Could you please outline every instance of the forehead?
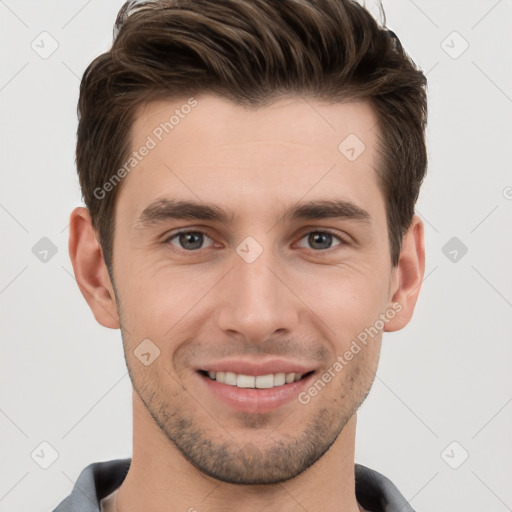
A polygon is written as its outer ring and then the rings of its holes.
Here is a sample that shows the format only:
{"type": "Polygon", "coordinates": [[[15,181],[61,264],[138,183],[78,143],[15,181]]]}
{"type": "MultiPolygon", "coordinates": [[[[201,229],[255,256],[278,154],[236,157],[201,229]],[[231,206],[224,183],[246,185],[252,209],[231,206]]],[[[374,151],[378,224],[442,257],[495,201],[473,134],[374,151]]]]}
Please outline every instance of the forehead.
{"type": "MultiPolygon", "coordinates": [[[[164,144],[180,146],[184,143],[191,143],[190,131],[193,130],[195,139],[206,149],[214,148],[216,153],[227,144],[252,144],[265,141],[268,145],[275,138],[305,146],[313,146],[329,160],[336,159],[340,154],[339,145],[349,134],[362,150],[361,142],[370,150],[378,131],[376,114],[368,101],[358,101],[335,103],[321,103],[316,100],[295,96],[283,97],[266,106],[251,108],[242,106],[222,97],[206,94],[195,97],[183,98],[170,101],[159,101],[146,104],[137,110],[132,131],[132,145],[134,149],[144,142],[145,137],[150,136],[159,145],[164,144]]],[[[189,159],[200,156],[196,151],[188,155],[189,159]]],[[[370,155],[366,153],[367,160],[370,155]]]]}
{"type": "Polygon", "coordinates": [[[134,214],[159,197],[168,196],[230,204],[239,211],[258,200],[260,213],[278,206],[276,199],[282,202],[295,202],[307,195],[331,197],[334,191],[341,198],[372,202],[371,194],[379,193],[376,172],[378,156],[376,146],[378,134],[377,117],[367,102],[324,103],[300,97],[284,97],[267,106],[249,109],[212,94],[149,103],[138,110],[132,129],[132,150],[138,154],[135,164],[126,175],[117,203],[128,204],[134,214]]]}

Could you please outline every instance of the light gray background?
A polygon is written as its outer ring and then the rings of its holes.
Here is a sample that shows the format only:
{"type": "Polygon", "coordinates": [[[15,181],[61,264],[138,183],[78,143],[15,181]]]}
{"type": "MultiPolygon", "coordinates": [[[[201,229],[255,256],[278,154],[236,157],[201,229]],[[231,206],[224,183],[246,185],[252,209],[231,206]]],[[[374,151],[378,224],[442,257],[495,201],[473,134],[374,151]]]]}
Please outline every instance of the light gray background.
{"type": "MultiPolygon", "coordinates": [[[[510,162],[512,98],[512,4],[511,0],[451,1],[401,0],[384,3],[388,24],[429,79],[429,172],[417,207],[426,224],[427,269],[414,320],[401,332],[385,335],[378,374],[371,393],[359,412],[356,460],[389,476],[418,512],[500,512],[512,509],[512,269],[512,175],[510,162]],[[469,249],[454,263],[441,250],[455,236],[469,249]],[[466,40],[470,47],[456,58],[466,40]]],[[[76,284],[67,250],[69,212],[81,202],[74,162],[78,82],[87,64],[110,45],[114,18],[122,2],[97,0],[48,1],[0,0],[0,124],[1,163],[0,218],[2,234],[0,293],[2,316],[0,440],[1,454],[0,511],[50,511],[69,493],[80,471],[91,462],[131,456],[131,387],[123,356],[120,333],[98,326],[76,284]],[[45,236],[55,245],[58,252],[44,263],[31,252],[34,245],[45,236]],[[32,41],[42,51],[51,49],[52,37],[59,47],[45,60],[31,48],[32,41]],[[49,443],[59,456],[47,470],[38,465],[51,462],[51,449],[41,442],[49,443]]]]}

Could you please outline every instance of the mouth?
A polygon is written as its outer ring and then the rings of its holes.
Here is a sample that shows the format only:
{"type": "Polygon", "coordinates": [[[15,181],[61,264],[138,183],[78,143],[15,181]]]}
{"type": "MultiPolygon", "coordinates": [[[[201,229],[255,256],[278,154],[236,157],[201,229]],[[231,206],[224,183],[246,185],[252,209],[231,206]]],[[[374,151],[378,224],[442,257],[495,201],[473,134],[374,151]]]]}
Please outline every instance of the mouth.
{"type": "Polygon", "coordinates": [[[316,371],[312,370],[305,373],[286,372],[270,373],[259,375],[238,374],[233,372],[229,372],[206,370],[197,370],[196,374],[199,378],[204,393],[216,404],[222,408],[227,405],[229,410],[248,413],[262,414],[271,412],[285,406],[299,406],[298,396],[311,384],[315,377],[316,371]]]}
{"type": "Polygon", "coordinates": [[[315,372],[313,370],[303,374],[291,372],[286,373],[282,372],[259,375],[249,375],[230,372],[199,370],[198,372],[205,377],[213,381],[233,387],[248,389],[267,389],[280,387],[297,382],[308,377],[315,372]]]}

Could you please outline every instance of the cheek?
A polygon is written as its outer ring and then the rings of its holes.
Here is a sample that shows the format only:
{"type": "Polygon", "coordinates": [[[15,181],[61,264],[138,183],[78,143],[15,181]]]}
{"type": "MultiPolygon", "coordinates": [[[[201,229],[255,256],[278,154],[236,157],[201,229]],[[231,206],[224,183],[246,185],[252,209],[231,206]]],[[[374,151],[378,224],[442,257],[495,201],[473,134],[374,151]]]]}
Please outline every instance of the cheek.
{"type": "Polygon", "coordinates": [[[362,265],[356,266],[343,265],[332,269],[324,275],[316,275],[306,280],[302,277],[302,285],[298,287],[297,293],[311,309],[315,313],[316,313],[335,334],[331,333],[338,342],[342,344],[348,343],[367,327],[374,324],[387,305],[387,282],[386,273],[375,269],[375,265],[371,268],[366,268],[362,265]]]}
{"type": "Polygon", "coordinates": [[[126,273],[122,279],[123,285],[119,291],[122,301],[123,323],[131,338],[148,338],[156,340],[168,340],[173,337],[173,333],[177,332],[192,321],[200,311],[200,304],[203,298],[212,290],[219,279],[218,275],[206,270],[202,272],[197,271],[192,273],[183,267],[170,267],[169,263],[163,264],[156,262],[142,264],[135,270],[126,273]]]}

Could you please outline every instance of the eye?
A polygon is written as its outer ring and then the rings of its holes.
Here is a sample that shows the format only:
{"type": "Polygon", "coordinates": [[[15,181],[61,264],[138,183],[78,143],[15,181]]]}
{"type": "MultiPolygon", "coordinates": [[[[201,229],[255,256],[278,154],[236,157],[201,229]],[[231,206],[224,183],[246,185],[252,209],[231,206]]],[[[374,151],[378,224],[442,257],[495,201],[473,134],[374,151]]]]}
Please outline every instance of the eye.
{"type": "Polygon", "coordinates": [[[204,248],[203,244],[206,237],[211,242],[209,245],[213,245],[213,241],[204,232],[200,231],[181,231],[171,236],[165,241],[181,249],[188,251],[195,251],[199,249],[204,248]],[[175,239],[176,243],[173,243],[175,239]]]}
{"type": "MultiPolygon", "coordinates": [[[[334,234],[328,231],[312,231],[300,239],[302,240],[306,240],[306,243],[310,244],[310,248],[317,250],[327,250],[333,247],[333,241],[339,241],[334,246],[340,245],[345,242],[341,238],[334,234]]],[[[305,246],[299,244],[299,247],[305,247],[305,246]]]]}

